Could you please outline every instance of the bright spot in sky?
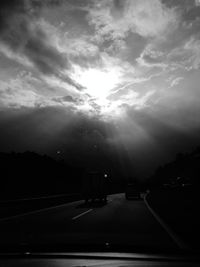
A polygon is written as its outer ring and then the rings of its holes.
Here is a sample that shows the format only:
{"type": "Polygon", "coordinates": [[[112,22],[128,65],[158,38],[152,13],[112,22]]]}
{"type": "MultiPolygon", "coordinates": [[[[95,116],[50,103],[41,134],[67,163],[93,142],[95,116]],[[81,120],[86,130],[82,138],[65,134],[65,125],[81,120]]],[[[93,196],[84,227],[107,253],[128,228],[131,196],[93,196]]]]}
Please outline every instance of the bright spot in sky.
{"type": "Polygon", "coordinates": [[[86,88],[86,92],[91,96],[95,98],[97,101],[100,100],[99,103],[106,99],[106,98],[110,93],[110,92],[119,82],[119,78],[115,70],[109,70],[103,71],[105,70],[91,69],[87,69],[89,70],[82,71],[78,76],[78,82],[86,88]]]}
{"type": "Polygon", "coordinates": [[[108,97],[113,91],[121,82],[121,73],[117,69],[113,68],[103,68],[105,69],[95,68],[83,69],[78,66],[74,66],[74,73],[72,77],[74,80],[84,87],[83,93],[84,93],[90,96],[90,99],[85,106],[86,110],[94,110],[104,116],[108,117],[112,117],[118,114],[117,110],[118,102],[113,100],[113,101],[109,100],[108,97]]]}

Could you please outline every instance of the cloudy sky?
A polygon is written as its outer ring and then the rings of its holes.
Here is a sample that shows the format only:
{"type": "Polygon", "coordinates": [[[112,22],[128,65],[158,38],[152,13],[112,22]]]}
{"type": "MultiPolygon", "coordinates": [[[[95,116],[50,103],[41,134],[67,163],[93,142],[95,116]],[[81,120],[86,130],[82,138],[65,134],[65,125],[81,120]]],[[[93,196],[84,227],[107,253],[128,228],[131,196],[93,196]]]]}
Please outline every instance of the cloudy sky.
{"type": "Polygon", "coordinates": [[[200,0],[194,0],[42,0],[1,0],[0,6],[0,151],[22,151],[29,150],[56,155],[56,151],[61,151],[63,156],[69,160],[82,161],[83,158],[107,158],[107,165],[119,163],[125,168],[128,163],[139,173],[152,169],[159,164],[168,160],[179,151],[189,150],[200,144],[200,17],[200,0]]]}

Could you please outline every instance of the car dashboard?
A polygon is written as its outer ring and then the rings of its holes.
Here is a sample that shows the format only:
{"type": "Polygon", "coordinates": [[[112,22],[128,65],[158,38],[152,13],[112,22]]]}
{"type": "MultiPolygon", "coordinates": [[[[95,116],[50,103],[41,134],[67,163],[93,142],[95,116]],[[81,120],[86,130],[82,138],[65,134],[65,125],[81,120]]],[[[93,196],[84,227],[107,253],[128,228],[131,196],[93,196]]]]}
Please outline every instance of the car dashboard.
{"type": "Polygon", "coordinates": [[[159,255],[127,253],[89,253],[38,253],[30,253],[28,251],[22,254],[20,253],[5,253],[0,255],[0,266],[9,267],[13,267],[18,266],[23,267],[27,266],[32,267],[39,267],[37,266],[49,267],[53,266],[57,267],[68,266],[96,266],[94,267],[102,266],[106,267],[107,266],[111,267],[112,266],[149,266],[200,266],[200,259],[198,256],[166,255],[159,255]]]}

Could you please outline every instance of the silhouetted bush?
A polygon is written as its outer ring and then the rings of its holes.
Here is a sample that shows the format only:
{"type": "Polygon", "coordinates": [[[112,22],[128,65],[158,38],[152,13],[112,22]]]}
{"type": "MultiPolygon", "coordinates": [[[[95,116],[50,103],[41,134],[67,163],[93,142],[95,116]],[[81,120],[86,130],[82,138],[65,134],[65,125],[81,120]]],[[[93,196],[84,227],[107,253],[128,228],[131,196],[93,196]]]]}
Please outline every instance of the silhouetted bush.
{"type": "Polygon", "coordinates": [[[167,184],[172,186],[174,185],[175,186],[189,184],[195,188],[196,186],[198,189],[200,182],[200,148],[196,148],[193,152],[184,154],[182,153],[177,154],[175,160],[164,165],[159,167],[149,181],[149,185],[156,187],[162,186],[167,184]]]}
{"type": "Polygon", "coordinates": [[[1,198],[9,197],[24,197],[45,195],[66,193],[79,192],[80,190],[80,183],[83,170],[79,168],[71,166],[64,161],[57,161],[45,155],[43,156],[37,154],[33,152],[25,152],[23,153],[12,153],[8,154],[4,153],[0,153],[0,166],[1,170],[0,189],[1,198]]]}

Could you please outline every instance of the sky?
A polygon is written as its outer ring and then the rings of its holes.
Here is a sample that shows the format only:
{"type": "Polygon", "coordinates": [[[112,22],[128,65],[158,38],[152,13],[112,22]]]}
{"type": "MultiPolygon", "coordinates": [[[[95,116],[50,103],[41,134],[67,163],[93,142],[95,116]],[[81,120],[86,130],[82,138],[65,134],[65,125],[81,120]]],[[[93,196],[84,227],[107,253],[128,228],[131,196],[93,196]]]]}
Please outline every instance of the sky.
{"type": "Polygon", "coordinates": [[[127,172],[145,178],[159,165],[170,160],[179,152],[189,151],[200,144],[200,33],[200,0],[194,0],[38,0],[1,0],[0,6],[0,150],[5,152],[16,151],[21,152],[29,150],[64,158],[76,164],[92,164],[108,168],[115,165],[127,172]]]}

